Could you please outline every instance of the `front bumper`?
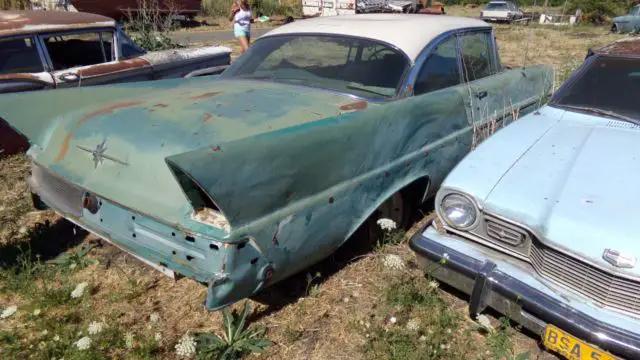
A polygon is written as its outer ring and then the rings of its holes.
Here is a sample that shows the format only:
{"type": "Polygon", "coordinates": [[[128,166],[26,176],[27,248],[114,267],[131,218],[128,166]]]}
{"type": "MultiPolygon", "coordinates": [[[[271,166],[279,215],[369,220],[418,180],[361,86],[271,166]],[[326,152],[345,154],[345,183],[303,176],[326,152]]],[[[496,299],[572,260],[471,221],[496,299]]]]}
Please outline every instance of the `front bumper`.
{"type": "Polygon", "coordinates": [[[517,278],[503,271],[492,260],[479,260],[444,245],[424,235],[424,231],[420,231],[411,239],[410,247],[417,254],[424,268],[432,270],[431,275],[443,282],[448,284],[469,295],[469,310],[472,318],[489,307],[505,315],[538,335],[543,336],[547,324],[552,324],[583,340],[610,352],[629,359],[640,359],[640,335],[604,322],[574,308],[525,283],[517,278]]]}

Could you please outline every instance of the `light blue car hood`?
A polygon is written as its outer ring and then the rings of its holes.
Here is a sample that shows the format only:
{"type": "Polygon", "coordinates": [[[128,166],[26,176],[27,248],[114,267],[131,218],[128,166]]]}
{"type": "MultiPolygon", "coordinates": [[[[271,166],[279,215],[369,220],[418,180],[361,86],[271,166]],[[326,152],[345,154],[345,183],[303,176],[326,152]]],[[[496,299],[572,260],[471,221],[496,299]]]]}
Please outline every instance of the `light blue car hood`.
{"type": "MultiPolygon", "coordinates": [[[[602,259],[604,249],[609,248],[640,256],[640,127],[627,123],[558,109],[547,106],[509,126],[484,143],[457,167],[445,182],[444,186],[461,190],[474,196],[485,211],[500,215],[527,226],[537,233],[545,243],[607,268],[612,266],[602,259]]],[[[634,269],[616,271],[630,275],[640,275],[640,265],[634,269]]]]}

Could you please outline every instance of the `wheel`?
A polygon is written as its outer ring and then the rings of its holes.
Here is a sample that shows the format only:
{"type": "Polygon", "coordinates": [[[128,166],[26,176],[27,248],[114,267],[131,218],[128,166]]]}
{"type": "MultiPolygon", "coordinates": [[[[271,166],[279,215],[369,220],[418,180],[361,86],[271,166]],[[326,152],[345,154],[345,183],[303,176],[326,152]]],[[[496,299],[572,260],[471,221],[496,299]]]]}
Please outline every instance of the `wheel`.
{"type": "Polygon", "coordinates": [[[611,31],[612,33],[619,34],[620,32],[617,24],[615,22],[612,26],[611,31]]]}
{"type": "Polygon", "coordinates": [[[378,220],[384,218],[391,219],[396,223],[397,229],[407,229],[411,223],[413,212],[413,208],[408,191],[399,191],[394,194],[377,208],[373,213],[360,227],[353,236],[360,245],[365,246],[372,246],[383,238],[384,233],[377,223],[378,220]]]}

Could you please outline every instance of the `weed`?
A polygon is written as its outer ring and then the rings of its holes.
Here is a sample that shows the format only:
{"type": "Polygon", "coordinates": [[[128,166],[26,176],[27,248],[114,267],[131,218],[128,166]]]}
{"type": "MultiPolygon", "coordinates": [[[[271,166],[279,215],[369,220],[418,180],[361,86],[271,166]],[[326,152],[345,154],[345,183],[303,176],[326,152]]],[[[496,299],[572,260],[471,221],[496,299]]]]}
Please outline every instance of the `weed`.
{"type": "Polygon", "coordinates": [[[243,310],[239,315],[230,311],[228,307],[223,310],[223,317],[224,333],[221,338],[215,334],[209,333],[201,333],[196,336],[198,352],[200,358],[210,358],[222,360],[226,360],[239,359],[242,355],[252,353],[262,353],[266,348],[272,344],[265,336],[266,328],[260,327],[248,328],[246,321],[251,310],[248,302],[245,302],[243,310]]]}
{"type": "MultiPolygon", "coordinates": [[[[500,323],[498,327],[488,333],[487,344],[493,358],[498,359],[504,359],[502,358],[510,359],[514,358],[513,349],[513,343],[512,339],[515,334],[515,330],[511,325],[510,320],[505,317],[500,318],[500,323]]],[[[517,356],[523,355],[521,354],[517,356]]]]}
{"type": "Polygon", "coordinates": [[[97,246],[97,244],[91,244],[87,246],[82,246],[79,250],[66,253],[62,255],[55,259],[47,261],[46,263],[60,266],[63,269],[67,269],[72,271],[77,270],[83,269],[91,265],[96,263],[96,261],[89,260],[86,256],[89,252],[89,251],[97,246]]]}
{"type": "Polygon", "coordinates": [[[316,272],[313,276],[309,273],[307,273],[306,277],[306,281],[305,296],[313,296],[317,295],[319,289],[318,284],[313,284],[315,280],[317,280],[321,279],[321,274],[320,272],[316,272]]]}

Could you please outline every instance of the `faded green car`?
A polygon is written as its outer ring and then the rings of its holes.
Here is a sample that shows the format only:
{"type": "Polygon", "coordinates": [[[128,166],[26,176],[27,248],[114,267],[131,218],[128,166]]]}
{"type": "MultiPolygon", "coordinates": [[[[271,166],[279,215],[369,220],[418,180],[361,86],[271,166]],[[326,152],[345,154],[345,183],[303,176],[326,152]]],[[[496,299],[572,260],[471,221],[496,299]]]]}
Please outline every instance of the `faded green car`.
{"type": "Polygon", "coordinates": [[[612,26],[611,31],[615,33],[636,33],[640,32],[640,5],[635,5],[637,6],[632,7],[627,15],[617,17],[612,20],[612,26]]]}
{"type": "Polygon", "coordinates": [[[481,133],[500,122],[535,110],[552,85],[552,69],[540,66],[506,70],[501,66],[491,27],[482,21],[456,17],[377,14],[320,18],[295,22],[276,29],[262,37],[219,77],[171,80],[4,96],[0,99],[0,116],[28,138],[32,145],[28,152],[33,164],[29,183],[37,203],[44,203],[66,218],[170,275],[181,274],[208,285],[207,309],[218,309],[253,294],[327,257],[359,229],[368,229],[381,216],[407,225],[411,207],[431,197],[449,170],[468,152],[481,133]]]}

